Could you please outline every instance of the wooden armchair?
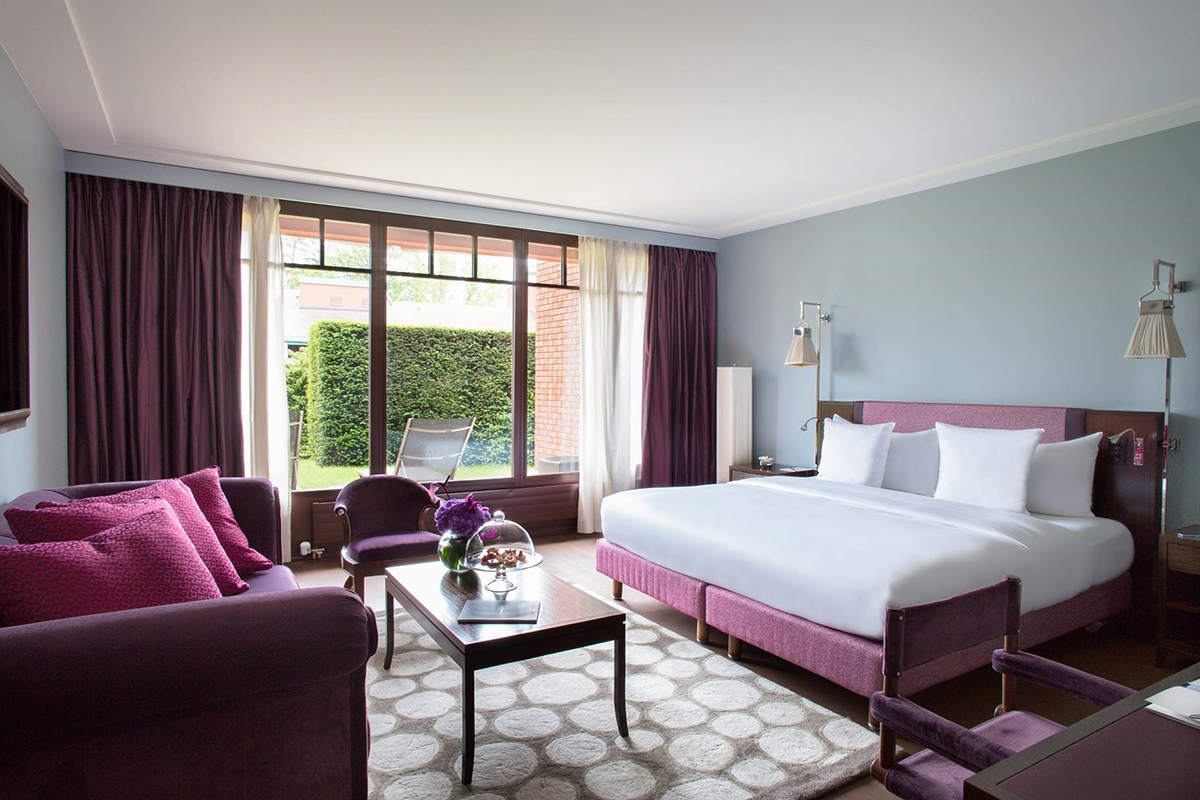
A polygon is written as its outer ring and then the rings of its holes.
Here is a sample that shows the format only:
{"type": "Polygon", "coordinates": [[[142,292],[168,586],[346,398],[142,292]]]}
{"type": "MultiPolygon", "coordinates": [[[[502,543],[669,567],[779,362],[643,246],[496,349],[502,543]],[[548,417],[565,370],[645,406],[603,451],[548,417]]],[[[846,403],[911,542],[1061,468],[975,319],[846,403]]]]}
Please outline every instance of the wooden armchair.
{"type": "Polygon", "coordinates": [[[1131,695],[1134,690],[1061,664],[1019,650],[1020,580],[1010,576],[998,584],[944,601],[888,610],[885,628],[882,692],[875,693],[870,700],[871,715],[880,725],[880,754],[871,767],[872,775],[893,794],[906,800],[961,800],[966,778],[1062,730],[1063,726],[1032,713],[1015,710],[1017,679],[1032,681],[1102,707],[1131,695]],[[1002,675],[1002,700],[993,718],[969,729],[945,719],[899,696],[902,672],[951,653],[1003,637],[1004,648],[993,653],[992,667],[1002,675]],[[902,736],[929,748],[896,762],[896,735],[902,736]]]}

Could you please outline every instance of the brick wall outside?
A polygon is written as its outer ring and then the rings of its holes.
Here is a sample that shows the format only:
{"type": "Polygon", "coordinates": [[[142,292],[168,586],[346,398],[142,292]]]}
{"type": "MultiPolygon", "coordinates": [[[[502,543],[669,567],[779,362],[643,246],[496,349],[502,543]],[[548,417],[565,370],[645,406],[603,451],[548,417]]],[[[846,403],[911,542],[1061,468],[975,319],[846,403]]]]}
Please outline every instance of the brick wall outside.
{"type": "MultiPolygon", "coordinates": [[[[531,303],[536,313],[537,334],[536,341],[534,448],[534,468],[539,458],[556,457],[578,458],[579,417],[581,400],[579,292],[575,290],[539,288],[530,288],[535,294],[531,303]]],[[[560,282],[560,264],[556,261],[537,263],[538,282],[560,282]]]]}

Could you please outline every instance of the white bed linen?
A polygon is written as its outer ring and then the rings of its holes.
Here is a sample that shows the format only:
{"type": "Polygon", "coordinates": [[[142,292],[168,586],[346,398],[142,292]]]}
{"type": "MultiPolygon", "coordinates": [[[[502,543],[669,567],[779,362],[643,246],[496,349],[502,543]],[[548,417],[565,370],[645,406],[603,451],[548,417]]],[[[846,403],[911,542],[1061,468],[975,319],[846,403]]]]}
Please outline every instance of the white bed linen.
{"type": "Polygon", "coordinates": [[[1133,537],[1128,528],[1116,520],[1097,517],[1068,517],[1038,514],[1032,514],[1037,518],[1083,534],[1083,546],[1087,549],[1093,568],[1092,585],[1102,584],[1114,579],[1130,568],[1134,555],[1133,537]]]}
{"type": "Polygon", "coordinates": [[[989,585],[1010,574],[1023,578],[1022,612],[1039,609],[1072,597],[1097,582],[1088,531],[1031,516],[879,488],[787,477],[741,480],[721,485],[633,490],[605,498],[602,512],[605,539],[661,566],[741,594],[775,608],[836,629],[875,639],[882,638],[885,608],[933,601],[989,585]]]}

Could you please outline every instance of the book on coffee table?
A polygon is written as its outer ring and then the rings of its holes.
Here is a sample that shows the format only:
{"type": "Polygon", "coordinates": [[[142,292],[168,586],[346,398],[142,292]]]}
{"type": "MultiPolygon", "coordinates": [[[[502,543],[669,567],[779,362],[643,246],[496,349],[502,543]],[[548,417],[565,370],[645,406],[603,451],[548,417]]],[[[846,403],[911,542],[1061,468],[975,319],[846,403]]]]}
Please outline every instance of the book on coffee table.
{"type": "Polygon", "coordinates": [[[540,601],[509,601],[501,602],[493,600],[470,600],[465,603],[456,620],[461,624],[500,623],[533,623],[537,621],[540,609],[540,601]]]}

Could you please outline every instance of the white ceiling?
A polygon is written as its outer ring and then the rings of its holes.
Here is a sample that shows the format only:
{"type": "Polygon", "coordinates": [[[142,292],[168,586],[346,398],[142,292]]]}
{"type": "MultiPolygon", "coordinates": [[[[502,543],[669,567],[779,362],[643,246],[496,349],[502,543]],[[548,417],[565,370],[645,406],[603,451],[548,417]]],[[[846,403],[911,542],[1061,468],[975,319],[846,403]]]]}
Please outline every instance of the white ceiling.
{"type": "Polygon", "coordinates": [[[1200,120],[1200,2],[1159,0],[741,2],[682,0],[452,2],[248,0],[2,0],[0,38],[65,149],[719,237],[877,200],[1200,120]]]}

